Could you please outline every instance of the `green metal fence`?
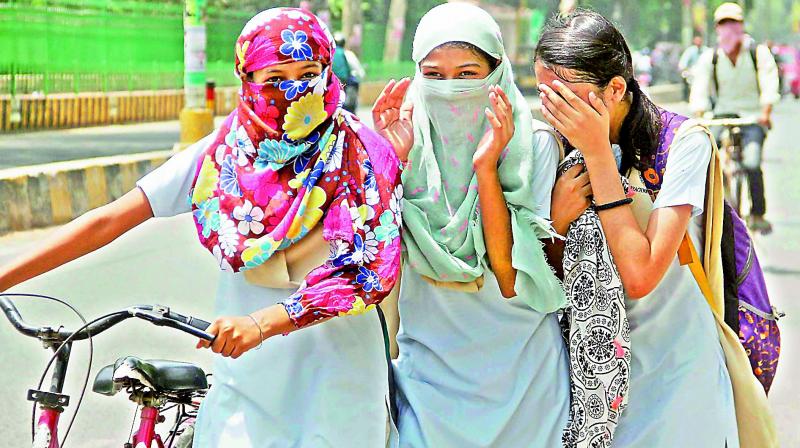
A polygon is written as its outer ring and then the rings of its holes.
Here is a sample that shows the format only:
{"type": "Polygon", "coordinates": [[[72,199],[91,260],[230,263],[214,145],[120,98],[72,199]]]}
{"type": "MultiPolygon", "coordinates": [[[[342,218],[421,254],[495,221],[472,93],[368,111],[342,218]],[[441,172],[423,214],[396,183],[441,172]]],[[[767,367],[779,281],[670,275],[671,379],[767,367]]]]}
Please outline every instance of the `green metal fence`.
{"type": "MultiPolygon", "coordinates": [[[[158,89],[181,88],[183,81],[183,10],[181,4],[151,1],[90,0],[8,1],[0,0],[0,94],[43,93],[158,89]]],[[[232,73],[232,56],[235,39],[252,12],[213,8],[208,11],[207,43],[208,75],[220,85],[233,85],[236,81],[232,73]]]]}
{"type": "MultiPolygon", "coordinates": [[[[11,94],[174,89],[183,88],[183,3],[152,0],[0,0],[0,95],[11,94]]],[[[233,74],[233,50],[236,38],[246,22],[255,12],[250,10],[209,7],[207,18],[207,77],[220,86],[236,85],[238,81],[233,74]]],[[[367,80],[381,80],[413,75],[415,65],[405,57],[398,63],[384,63],[380,61],[383,55],[385,22],[365,23],[362,56],[367,73],[367,80]]],[[[411,41],[408,35],[404,40],[402,54],[410,54],[411,41]]],[[[439,1],[424,0],[433,4],[439,1]]]]}

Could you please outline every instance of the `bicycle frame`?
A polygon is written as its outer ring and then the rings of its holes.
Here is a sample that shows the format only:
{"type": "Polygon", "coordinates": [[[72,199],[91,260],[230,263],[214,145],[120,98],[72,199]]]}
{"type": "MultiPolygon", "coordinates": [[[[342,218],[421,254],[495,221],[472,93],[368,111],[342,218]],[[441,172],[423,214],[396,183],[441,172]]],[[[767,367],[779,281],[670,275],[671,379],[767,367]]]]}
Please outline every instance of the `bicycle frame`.
{"type": "Polygon", "coordinates": [[[139,428],[135,434],[133,435],[132,442],[134,448],[164,448],[164,444],[160,437],[155,431],[156,424],[159,423],[159,412],[157,408],[150,406],[144,406],[141,411],[139,428]],[[155,440],[156,446],[152,447],[155,440]]]}
{"type": "Polygon", "coordinates": [[[58,422],[62,411],[50,408],[44,408],[37,423],[36,431],[32,447],[35,448],[59,448],[58,436],[57,432],[58,422]]]}
{"type": "Polygon", "coordinates": [[[57,356],[51,379],[50,393],[44,393],[40,391],[29,391],[28,399],[41,404],[42,411],[37,422],[32,448],[60,448],[58,437],[58,424],[60,416],[68,402],[68,398],[61,395],[71,352],[71,344],[66,344],[57,356]]]}
{"type": "MultiPolygon", "coordinates": [[[[44,402],[36,427],[32,448],[60,448],[58,437],[58,423],[63,410],[62,406],[44,402]]],[[[134,448],[166,448],[160,436],[156,433],[155,428],[159,421],[160,414],[158,408],[153,406],[144,406],[141,410],[138,429],[133,435],[131,442],[134,448]]],[[[50,389],[52,393],[57,394],[61,392],[69,359],[70,349],[66,345],[56,360],[50,389]]]]}

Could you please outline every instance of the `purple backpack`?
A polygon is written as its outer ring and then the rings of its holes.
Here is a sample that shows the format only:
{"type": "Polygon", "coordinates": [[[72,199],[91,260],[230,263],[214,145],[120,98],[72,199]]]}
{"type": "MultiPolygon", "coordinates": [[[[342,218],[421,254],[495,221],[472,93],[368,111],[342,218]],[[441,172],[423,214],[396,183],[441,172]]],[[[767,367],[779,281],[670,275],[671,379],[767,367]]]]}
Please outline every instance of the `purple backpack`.
{"type": "MultiPolygon", "coordinates": [[[[774,378],[780,354],[780,333],[777,323],[778,318],[782,316],[770,302],[762,270],[757,257],[751,237],[744,222],[726,201],[724,205],[721,249],[724,284],[725,323],[737,332],[750,361],[754,373],[768,394],[774,378]]],[[[669,148],[679,128],[688,118],[661,109],[662,129],[659,139],[659,150],[651,159],[651,167],[643,173],[642,179],[652,196],[656,195],[660,189],[666,167],[669,148]]]]}

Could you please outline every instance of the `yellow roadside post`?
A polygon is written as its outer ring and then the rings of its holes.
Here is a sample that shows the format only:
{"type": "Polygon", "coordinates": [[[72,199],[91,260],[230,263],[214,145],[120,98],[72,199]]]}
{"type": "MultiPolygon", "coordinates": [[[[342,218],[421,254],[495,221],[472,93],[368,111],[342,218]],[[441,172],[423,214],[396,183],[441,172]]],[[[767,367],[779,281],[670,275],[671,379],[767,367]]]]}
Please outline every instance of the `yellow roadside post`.
{"type": "Polygon", "coordinates": [[[185,99],[184,106],[180,113],[180,141],[172,148],[176,151],[184,149],[209,134],[213,129],[213,111],[207,108],[205,95],[206,45],[206,28],[205,30],[207,0],[186,0],[184,14],[184,93],[185,99]]]}

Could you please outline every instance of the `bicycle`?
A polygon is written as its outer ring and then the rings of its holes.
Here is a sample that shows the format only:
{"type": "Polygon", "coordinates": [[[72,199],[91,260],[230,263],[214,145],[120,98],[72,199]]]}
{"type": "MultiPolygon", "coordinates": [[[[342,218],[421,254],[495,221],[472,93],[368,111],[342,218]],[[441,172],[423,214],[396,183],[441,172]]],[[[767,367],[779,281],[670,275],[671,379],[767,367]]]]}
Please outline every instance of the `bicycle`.
{"type": "MultiPolygon", "coordinates": [[[[15,329],[22,334],[40,340],[45,349],[52,350],[53,354],[37,387],[28,391],[27,399],[33,402],[32,431],[32,448],[57,448],[63,446],[75,419],[74,415],[60,444],[58,438],[59,418],[69,404],[70,397],[62,393],[73,342],[88,339],[90,346],[89,364],[91,369],[92,350],[91,338],[127,319],[138,318],[159,326],[167,326],[213,342],[214,336],[206,332],[210,322],[173,312],[167,307],[159,305],[139,305],[107,314],[88,322],[70,305],[60,299],[30,294],[0,294],[0,308],[15,329]],[[26,323],[9,297],[29,297],[50,299],[68,306],[84,321],[84,325],[74,332],[61,327],[35,327],[26,323]],[[54,363],[49,390],[41,389],[45,376],[54,363]],[[41,410],[39,420],[35,418],[37,404],[41,410]]],[[[191,446],[192,431],[184,432],[183,423],[195,417],[199,402],[209,388],[206,374],[201,368],[190,363],[161,360],[143,360],[133,356],[118,358],[115,363],[104,367],[97,373],[92,390],[97,393],[112,396],[124,389],[129,395],[129,399],[141,407],[138,430],[129,437],[130,441],[124,444],[124,448],[161,448],[172,447],[179,437],[185,435],[184,446],[191,446]],[[177,407],[175,422],[164,440],[155,432],[155,425],[166,421],[163,413],[177,407]]],[[[77,416],[89,377],[88,373],[74,414],[77,416]]]]}
{"type": "Polygon", "coordinates": [[[743,119],[736,116],[726,117],[700,120],[702,124],[708,127],[716,126],[723,127],[719,140],[719,146],[725,195],[726,199],[736,212],[741,217],[744,199],[744,195],[747,190],[747,174],[743,164],[742,127],[758,124],[754,119],[743,119]]]}

